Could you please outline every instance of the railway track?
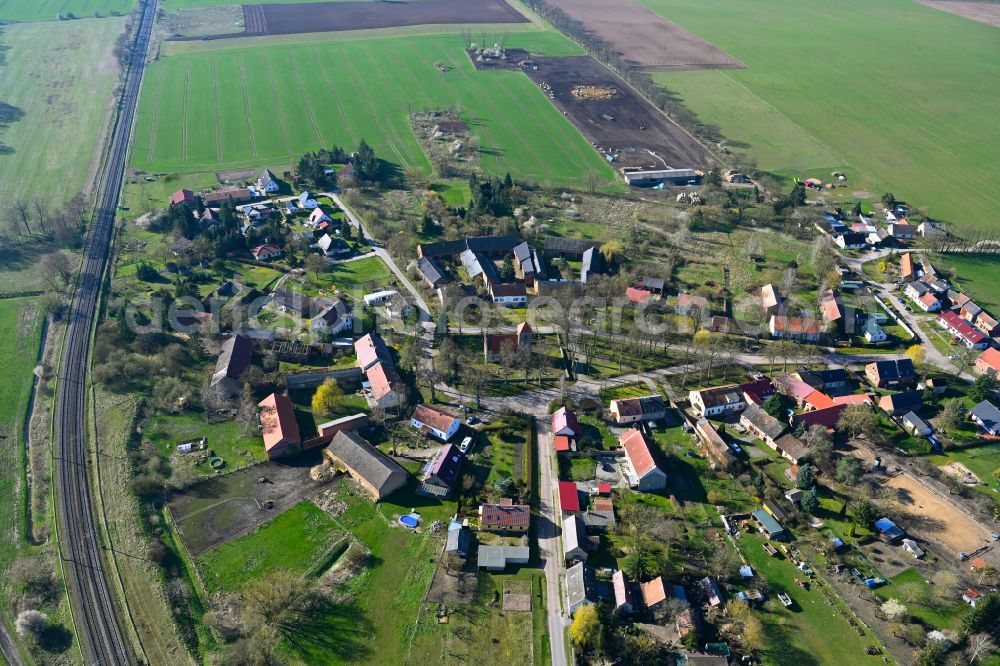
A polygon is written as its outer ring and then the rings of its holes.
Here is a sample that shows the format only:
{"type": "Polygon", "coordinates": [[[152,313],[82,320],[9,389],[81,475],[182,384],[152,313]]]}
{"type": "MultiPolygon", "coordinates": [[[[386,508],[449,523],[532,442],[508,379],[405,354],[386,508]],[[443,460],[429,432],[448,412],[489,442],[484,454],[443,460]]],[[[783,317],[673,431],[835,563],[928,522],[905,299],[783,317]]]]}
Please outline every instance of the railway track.
{"type": "Polygon", "coordinates": [[[86,394],[91,334],[95,320],[101,281],[108,261],[109,249],[127,158],[142,76],[155,14],[156,0],[139,0],[139,20],[125,74],[125,81],[104,162],[104,171],[98,194],[98,205],[82,264],[75,297],[70,307],[56,408],[57,478],[57,503],[60,552],[78,638],[87,664],[117,665],[135,663],[135,658],[118,622],[113,598],[105,575],[97,526],[90,495],[90,475],[85,423],[86,394]]]}

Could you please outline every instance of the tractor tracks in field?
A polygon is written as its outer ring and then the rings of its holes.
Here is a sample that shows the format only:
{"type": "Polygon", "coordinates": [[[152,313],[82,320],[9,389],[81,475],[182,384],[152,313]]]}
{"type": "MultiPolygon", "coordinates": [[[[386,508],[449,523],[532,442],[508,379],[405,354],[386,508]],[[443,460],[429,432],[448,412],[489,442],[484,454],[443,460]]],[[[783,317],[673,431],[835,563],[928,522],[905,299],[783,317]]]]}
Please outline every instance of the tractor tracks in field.
{"type": "Polygon", "coordinates": [[[309,96],[305,87],[299,71],[293,54],[289,54],[289,61],[300,91],[304,101],[305,106],[316,136],[322,146],[328,146],[328,145],[319,125],[318,121],[309,96]]]}
{"type": "Polygon", "coordinates": [[[346,70],[361,93],[363,99],[386,141],[401,163],[406,163],[406,162],[396,145],[392,142],[391,138],[373,105],[371,100],[368,96],[365,88],[358,78],[349,58],[345,58],[343,61],[346,70]]]}
{"type": "Polygon", "coordinates": [[[333,85],[324,64],[320,58],[318,53],[314,51],[314,57],[321,73],[334,101],[344,126],[351,137],[352,145],[357,145],[359,139],[352,126],[349,122],[338,98],[337,89],[333,85]]]}
{"type": "Polygon", "coordinates": [[[212,90],[215,131],[216,154],[219,162],[223,162],[223,155],[221,139],[221,129],[219,109],[217,83],[216,60],[212,58],[212,90]]]}
{"type": "Polygon", "coordinates": [[[183,83],[182,106],[181,139],[180,143],[181,147],[181,156],[180,160],[182,164],[186,164],[188,155],[187,142],[188,144],[188,94],[190,71],[190,63],[186,63],[183,83]]]}
{"type": "Polygon", "coordinates": [[[275,107],[275,111],[281,131],[285,147],[286,154],[291,155],[292,151],[283,110],[282,110],[273,72],[272,64],[270,58],[263,57],[266,68],[268,81],[275,107]]]}
{"type": "Polygon", "coordinates": [[[241,55],[238,59],[239,64],[241,84],[246,118],[248,126],[250,147],[252,157],[256,158],[258,154],[254,137],[254,133],[247,83],[244,60],[241,55]]]}

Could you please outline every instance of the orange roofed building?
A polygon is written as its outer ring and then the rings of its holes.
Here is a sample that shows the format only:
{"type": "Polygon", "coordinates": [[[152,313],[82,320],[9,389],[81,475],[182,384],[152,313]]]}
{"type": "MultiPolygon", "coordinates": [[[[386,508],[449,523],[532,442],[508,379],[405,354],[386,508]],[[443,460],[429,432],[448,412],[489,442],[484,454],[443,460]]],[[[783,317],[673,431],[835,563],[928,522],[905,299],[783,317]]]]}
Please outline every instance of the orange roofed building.
{"type": "Polygon", "coordinates": [[[259,410],[259,417],[266,451],[269,458],[273,459],[295,454],[301,448],[301,438],[295,417],[293,404],[287,395],[276,393],[272,393],[258,404],[259,410]]]}

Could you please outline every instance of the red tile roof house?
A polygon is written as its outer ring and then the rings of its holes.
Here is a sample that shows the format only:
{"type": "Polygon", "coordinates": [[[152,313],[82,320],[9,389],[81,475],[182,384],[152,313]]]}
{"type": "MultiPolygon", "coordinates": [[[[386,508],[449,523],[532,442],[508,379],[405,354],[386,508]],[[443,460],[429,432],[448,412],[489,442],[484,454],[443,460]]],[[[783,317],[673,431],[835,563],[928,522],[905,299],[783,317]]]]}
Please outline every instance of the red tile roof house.
{"type": "Polygon", "coordinates": [[[289,397],[283,394],[273,393],[258,404],[259,410],[259,417],[265,449],[270,460],[295,454],[299,452],[301,445],[301,438],[294,412],[294,407],[289,397]]]}
{"type": "Polygon", "coordinates": [[[988,348],[976,359],[975,367],[978,372],[985,374],[989,372],[996,374],[1000,374],[1000,351],[994,348],[988,348]]]}
{"type": "Polygon", "coordinates": [[[484,356],[487,362],[496,362],[500,361],[505,350],[515,353],[524,350],[530,353],[532,348],[532,328],[528,322],[522,322],[517,327],[515,333],[499,334],[484,334],[484,356]]]}
{"type": "Polygon", "coordinates": [[[425,466],[421,478],[421,484],[417,491],[418,494],[431,497],[444,498],[450,496],[453,488],[458,479],[464,456],[457,447],[451,444],[446,444],[438,452],[425,466]]]}
{"type": "Polygon", "coordinates": [[[264,261],[280,257],[282,254],[282,250],[275,245],[271,244],[265,244],[256,247],[251,250],[251,253],[254,258],[259,261],[264,261]]]}
{"type": "Polygon", "coordinates": [[[377,363],[380,362],[392,363],[392,358],[389,349],[382,338],[378,334],[370,333],[356,340],[354,344],[358,367],[364,372],[377,363]]]}
{"type": "Polygon", "coordinates": [[[915,279],[916,275],[914,268],[912,257],[910,253],[906,253],[902,255],[900,262],[900,278],[904,281],[909,281],[915,279]]]}
{"type": "Polygon", "coordinates": [[[408,403],[407,389],[395,368],[390,364],[379,362],[367,370],[366,376],[370,386],[370,403],[378,406],[383,410],[392,412],[401,408],[408,403]]]}
{"type": "Polygon", "coordinates": [[[656,465],[650,445],[644,434],[639,430],[633,428],[619,438],[626,455],[625,473],[630,486],[639,491],[652,491],[661,490],[666,487],[667,476],[665,472],[656,465]]]}
{"type": "Polygon", "coordinates": [[[625,295],[628,300],[633,303],[645,303],[658,298],[653,292],[645,289],[633,287],[628,287],[626,290],[625,295]]]}
{"type": "Polygon", "coordinates": [[[710,307],[708,301],[705,297],[697,296],[683,293],[678,295],[675,308],[675,313],[679,315],[690,315],[696,307],[700,315],[708,315],[710,312],[710,307]]]}
{"type": "Polygon", "coordinates": [[[491,532],[506,533],[526,533],[530,527],[531,506],[522,504],[514,505],[510,499],[504,498],[497,504],[484,504],[479,506],[479,521],[480,529],[491,532]]]}
{"type": "Polygon", "coordinates": [[[741,391],[747,404],[757,404],[761,405],[775,393],[775,387],[771,380],[767,379],[761,379],[739,385],[741,391]]]}
{"type": "Polygon", "coordinates": [[[411,415],[410,425],[421,432],[428,433],[445,442],[451,439],[457,432],[461,424],[461,420],[457,417],[424,404],[418,404],[411,415]]]}
{"type": "Polygon", "coordinates": [[[836,427],[844,410],[847,408],[847,405],[840,405],[832,404],[827,407],[806,412],[796,415],[792,417],[792,427],[797,430],[800,423],[803,424],[806,430],[810,429],[813,425],[819,425],[832,432],[836,427]]]}
{"type": "Polygon", "coordinates": [[[560,508],[563,514],[579,513],[581,507],[579,490],[574,482],[564,481],[558,481],[558,488],[560,504],[560,508]]]}
{"type": "Polygon", "coordinates": [[[965,590],[962,595],[963,601],[973,607],[977,605],[979,598],[983,595],[980,591],[970,587],[965,590]]]}
{"type": "Polygon", "coordinates": [[[197,199],[192,191],[187,189],[179,189],[171,195],[170,204],[173,205],[183,205],[190,208],[193,208],[197,206],[197,199]]]}
{"type": "Polygon", "coordinates": [[[938,325],[953,335],[961,344],[970,349],[985,349],[989,344],[989,338],[980,331],[953,312],[949,311],[940,314],[937,318],[938,325]]]}
{"type": "Polygon", "coordinates": [[[843,307],[838,297],[834,294],[832,290],[827,290],[821,295],[820,304],[823,321],[829,324],[835,324],[843,318],[844,312],[843,307]]]}
{"type": "Polygon", "coordinates": [[[818,341],[823,331],[822,323],[816,320],[789,317],[781,315],[773,315],[769,322],[769,331],[772,337],[781,338],[786,338],[794,340],[818,341]]]}

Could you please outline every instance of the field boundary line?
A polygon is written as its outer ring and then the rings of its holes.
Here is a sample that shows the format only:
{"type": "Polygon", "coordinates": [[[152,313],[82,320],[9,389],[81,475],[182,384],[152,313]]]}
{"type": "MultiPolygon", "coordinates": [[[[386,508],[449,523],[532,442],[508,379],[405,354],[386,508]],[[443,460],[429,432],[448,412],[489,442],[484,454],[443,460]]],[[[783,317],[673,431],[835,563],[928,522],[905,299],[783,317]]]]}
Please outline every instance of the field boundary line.
{"type": "MultiPolygon", "coordinates": [[[[564,152],[572,152],[581,163],[588,160],[588,156],[581,152],[578,143],[572,135],[567,136],[566,131],[566,124],[558,121],[553,129],[560,135],[560,139],[557,141],[564,152]]],[[[502,79],[498,79],[495,83],[496,87],[504,91],[510,100],[529,117],[532,115],[531,110],[527,108],[519,97],[512,92],[502,79]]],[[[579,137],[586,139],[580,131],[570,123],[569,128],[579,137]]],[[[555,108],[559,116],[565,119],[561,112],[552,104],[551,100],[545,100],[546,103],[555,108]]],[[[533,82],[531,87],[536,87],[533,82]]]]}
{"type": "Polygon", "coordinates": [[[188,94],[190,70],[190,61],[185,65],[185,71],[183,85],[182,105],[181,144],[181,155],[180,160],[182,164],[186,164],[188,152],[187,148],[188,134],[188,94]]]}
{"type": "Polygon", "coordinates": [[[287,155],[292,155],[291,145],[289,140],[285,118],[280,102],[280,98],[276,88],[271,59],[265,55],[263,56],[267,71],[267,76],[275,106],[275,113],[279,123],[287,155]]]}
{"type": "Polygon", "coordinates": [[[213,57],[212,62],[212,87],[213,105],[215,128],[216,155],[219,162],[223,162],[223,158],[221,140],[221,129],[219,111],[217,83],[217,74],[216,69],[217,61],[213,57]]]}
{"type": "Polygon", "coordinates": [[[346,70],[357,87],[375,122],[389,146],[399,159],[401,163],[405,164],[405,160],[397,147],[392,141],[385,129],[364,87],[358,78],[349,58],[345,58],[343,61],[346,70]]]}
{"type": "Polygon", "coordinates": [[[249,97],[247,87],[247,81],[245,71],[244,59],[241,54],[238,58],[240,73],[241,84],[243,93],[244,104],[249,133],[249,140],[252,158],[257,158],[257,151],[254,136],[252,117],[249,101],[249,97]]]}
{"type": "Polygon", "coordinates": [[[342,107],[335,87],[330,79],[324,63],[320,58],[318,51],[313,50],[313,54],[320,71],[333,99],[345,128],[352,139],[352,144],[357,145],[359,138],[348,120],[342,107]]]}
{"type": "Polygon", "coordinates": [[[153,151],[156,138],[156,134],[160,99],[162,86],[163,67],[157,69],[160,75],[156,77],[156,84],[153,101],[153,108],[146,158],[148,163],[152,163],[153,159],[153,151]]]}
{"type": "Polygon", "coordinates": [[[295,61],[294,53],[289,53],[289,60],[292,71],[294,73],[299,89],[301,93],[312,125],[317,139],[323,147],[329,146],[319,126],[311,101],[310,97],[307,93],[295,61]]]}

